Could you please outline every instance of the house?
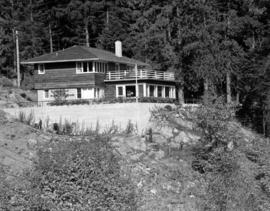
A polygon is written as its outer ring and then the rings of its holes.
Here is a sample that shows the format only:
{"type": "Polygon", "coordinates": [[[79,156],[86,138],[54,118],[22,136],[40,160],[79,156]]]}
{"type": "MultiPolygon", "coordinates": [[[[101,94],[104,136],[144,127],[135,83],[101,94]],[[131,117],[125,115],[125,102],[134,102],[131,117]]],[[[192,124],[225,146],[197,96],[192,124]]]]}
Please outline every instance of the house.
{"type": "Polygon", "coordinates": [[[37,57],[21,62],[21,64],[29,64],[34,65],[34,79],[35,83],[34,88],[37,90],[39,102],[54,100],[56,91],[64,93],[67,100],[82,99],[118,98],[154,97],[165,98],[176,98],[175,82],[174,73],[165,72],[152,70],[150,65],[143,62],[122,56],[122,45],[120,41],[115,41],[115,53],[95,48],[83,46],[75,46],[59,51],[37,57]]]}

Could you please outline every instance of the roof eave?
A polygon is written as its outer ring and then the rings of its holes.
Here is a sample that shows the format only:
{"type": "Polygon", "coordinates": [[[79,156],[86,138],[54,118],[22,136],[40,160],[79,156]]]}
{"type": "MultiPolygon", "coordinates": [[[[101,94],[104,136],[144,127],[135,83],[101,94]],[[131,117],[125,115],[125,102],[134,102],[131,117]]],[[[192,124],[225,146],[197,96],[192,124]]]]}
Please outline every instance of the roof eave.
{"type": "Polygon", "coordinates": [[[19,63],[22,64],[40,64],[49,63],[64,62],[71,62],[75,61],[73,62],[80,61],[92,61],[101,60],[98,58],[89,58],[91,59],[87,58],[89,59],[75,59],[61,60],[57,60],[41,61],[43,60],[37,61],[23,61],[19,63]]]}
{"type": "MultiPolygon", "coordinates": [[[[117,61],[100,59],[101,58],[93,58],[89,59],[76,59],[62,60],[58,60],[44,61],[40,60],[42,61],[23,61],[19,63],[25,65],[30,64],[28,65],[33,64],[41,64],[48,63],[65,62],[72,62],[89,61],[96,61],[100,60],[109,62],[113,62],[117,63],[117,61]]],[[[122,61],[118,63],[121,63],[133,65],[137,64],[143,66],[152,66],[150,65],[145,63],[139,62],[130,62],[129,62],[122,61]]]]}

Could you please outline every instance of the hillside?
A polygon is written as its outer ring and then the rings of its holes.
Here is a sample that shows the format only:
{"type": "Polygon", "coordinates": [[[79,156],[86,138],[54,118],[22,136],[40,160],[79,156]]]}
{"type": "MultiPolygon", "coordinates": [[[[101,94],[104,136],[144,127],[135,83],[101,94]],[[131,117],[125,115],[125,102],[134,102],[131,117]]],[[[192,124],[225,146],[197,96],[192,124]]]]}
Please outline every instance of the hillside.
{"type": "Polygon", "coordinates": [[[33,104],[33,102],[37,101],[37,96],[34,91],[20,89],[13,86],[13,84],[11,80],[3,76],[0,76],[0,108],[16,108],[20,106],[28,106],[32,104],[33,104]]]}
{"type": "MultiPolygon", "coordinates": [[[[254,200],[259,203],[263,210],[268,210],[269,201],[266,188],[260,191],[260,187],[268,187],[267,176],[256,179],[260,175],[267,173],[268,166],[267,162],[270,150],[269,143],[254,133],[242,127],[237,122],[227,122],[223,126],[217,118],[212,126],[218,125],[222,128],[227,125],[226,134],[231,134],[222,140],[227,140],[220,146],[215,146],[217,151],[211,152],[212,156],[224,156],[210,166],[214,169],[224,161],[229,162],[223,168],[228,168],[236,162],[238,167],[232,173],[236,176],[226,178],[232,185],[221,186],[209,183],[218,172],[213,175],[212,170],[206,174],[204,165],[208,165],[206,160],[202,160],[201,153],[209,150],[214,146],[212,142],[205,145],[206,148],[202,148],[194,154],[196,147],[200,147],[205,135],[203,131],[194,129],[195,123],[192,119],[193,112],[191,110],[167,107],[166,109],[158,109],[152,113],[152,123],[149,127],[152,131],[152,138],[150,133],[140,136],[133,134],[131,129],[130,133],[110,134],[109,143],[113,148],[116,155],[120,156],[120,164],[123,174],[131,175],[131,180],[138,198],[137,202],[138,210],[170,210],[193,211],[200,210],[206,204],[213,203],[218,199],[220,190],[227,190],[230,196],[236,197],[226,210],[242,210],[236,208],[242,206],[243,201],[249,200],[249,194],[241,198],[234,196],[245,194],[248,189],[252,195],[259,190],[254,200]],[[232,190],[226,188],[235,187],[234,183],[238,184],[239,188],[232,190]],[[226,150],[221,154],[214,154],[221,150],[226,150]],[[212,192],[210,187],[220,188],[212,192]],[[216,197],[211,202],[207,201],[212,197],[216,197]]],[[[1,164],[9,169],[8,178],[13,178],[25,169],[30,167],[37,158],[36,150],[42,148],[44,144],[62,141],[80,141],[82,138],[91,142],[94,136],[76,136],[58,135],[54,133],[36,129],[15,120],[1,111],[0,138],[1,164]]],[[[227,174],[221,173],[222,178],[217,177],[217,183],[223,185],[219,181],[227,174]]],[[[212,121],[208,119],[208,127],[212,121]]],[[[244,210],[254,210],[247,207],[244,210]]]]}

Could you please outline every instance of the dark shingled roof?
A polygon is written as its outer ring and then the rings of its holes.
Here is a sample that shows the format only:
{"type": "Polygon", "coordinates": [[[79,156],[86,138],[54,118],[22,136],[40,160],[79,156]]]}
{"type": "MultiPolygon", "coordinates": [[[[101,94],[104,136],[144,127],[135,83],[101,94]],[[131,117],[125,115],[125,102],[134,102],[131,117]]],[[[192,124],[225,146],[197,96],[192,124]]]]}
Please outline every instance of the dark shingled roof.
{"type": "Polygon", "coordinates": [[[99,60],[112,62],[130,64],[137,64],[141,66],[149,66],[149,64],[136,60],[126,57],[119,57],[114,54],[114,53],[107,51],[95,48],[83,46],[72,46],[72,47],[59,51],[48,54],[44,54],[44,55],[27,60],[21,62],[21,64],[28,64],[49,63],[59,62],[78,61],[84,61],[99,60]]]}

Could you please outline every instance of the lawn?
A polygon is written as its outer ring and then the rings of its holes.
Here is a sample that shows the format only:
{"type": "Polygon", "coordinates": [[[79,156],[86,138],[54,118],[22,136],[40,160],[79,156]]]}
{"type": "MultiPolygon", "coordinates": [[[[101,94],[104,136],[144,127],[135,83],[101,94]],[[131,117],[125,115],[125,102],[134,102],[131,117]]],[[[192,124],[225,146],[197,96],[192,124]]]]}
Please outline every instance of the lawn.
{"type": "Polygon", "coordinates": [[[150,110],[158,106],[165,106],[166,104],[140,103],[124,103],[122,104],[107,104],[85,105],[61,106],[55,106],[33,107],[21,108],[5,109],[6,112],[14,116],[18,116],[20,111],[22,111],[28,114],[33,111],[36,121],[40,119],[44,121],[48,118],[50,119],[50,123],[59,122],[60,118],[62,121],[66,120],[77,123],[77,122],[85,127],[95,127],[98,121],[101,127],[101,128],[105,128],[113,123],[124,129],[129,121],[137,125],[139,133],[145,128],[146,128],[151,114],[150,110]]]}

